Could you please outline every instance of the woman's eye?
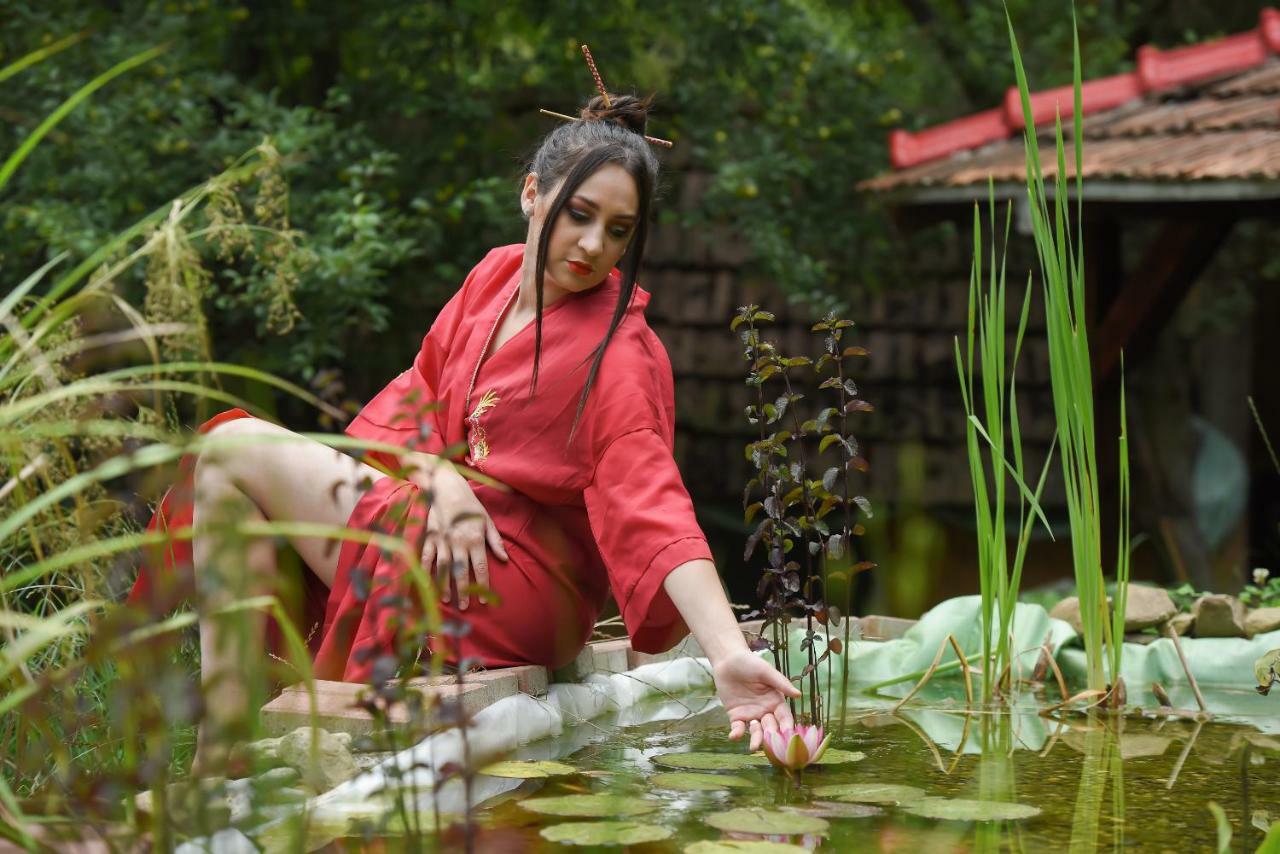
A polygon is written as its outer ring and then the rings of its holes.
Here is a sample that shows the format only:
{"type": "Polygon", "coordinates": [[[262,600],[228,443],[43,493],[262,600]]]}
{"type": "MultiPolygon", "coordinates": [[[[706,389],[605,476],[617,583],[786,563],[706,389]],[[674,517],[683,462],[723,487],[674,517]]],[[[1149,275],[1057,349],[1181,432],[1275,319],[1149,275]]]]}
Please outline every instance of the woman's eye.
{"type": "Polygon", "coordinates": [[[612,236],[618,239],[623,239],[627,237],[630,231],[630,228],[618,227],[611,230],[612,236]]]}
{"type": "Polygon", "coordinates": [[[586,222],[589,218],[588,214],[580,210],[573,208],[569,208],[568,210],[572,219],[579,222],[586,222]]]}

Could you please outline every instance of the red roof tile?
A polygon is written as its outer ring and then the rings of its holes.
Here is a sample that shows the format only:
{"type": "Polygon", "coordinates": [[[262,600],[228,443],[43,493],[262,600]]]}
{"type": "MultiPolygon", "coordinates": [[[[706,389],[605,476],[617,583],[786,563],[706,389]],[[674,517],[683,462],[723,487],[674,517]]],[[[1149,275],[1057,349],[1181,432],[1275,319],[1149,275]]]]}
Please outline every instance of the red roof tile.
{"type": "MultiPolygon", "coordinates": [[[[1207,91],[1215,97],[1228,97],[1244,91],[1263,93],[1280,91],[1280,69],[1267,61],[1270,54],[1280,54],[1280,9],[1266,8],[1260,14],[1259,26],[1254,30],[1198,45],[1166,50],[1145,46],[1137,51],[1137,71],[1084,82],[1082,88],[1082,107],[1086,116],[1113,110],[1143,96],[1243,72],[1250,72],[1207,91]],[[1230,87],[1237,84],[1246,87],[1238,91],[1230,87]]],[[[891,164],[895,170],[904,170],[1005,139],[1017,134],[1024,126],[1020,97],[1016,87],[1009,88],[1002,106],[916,132],[892,131],[889,141],[891,164]]],[[[1072,87],[1067,86],[1031,94],[1031,112],[1036,125],[1052,122],[1059,111],[1065,122],[1074,112],[1072,87]]],[[[1266,107],[1259,104],[1253,119],[1237,114],[1235,121],[1265,119],[1266,107]]],[[[1192,117],[1170,111],[1168,121],[1192,121],[1192,117]]],[[[1210,123],[1192,130],[1236,126],[1210,123]]],[[[875,179],[867,184],[872,190],[882,179],[875,179]]]]}

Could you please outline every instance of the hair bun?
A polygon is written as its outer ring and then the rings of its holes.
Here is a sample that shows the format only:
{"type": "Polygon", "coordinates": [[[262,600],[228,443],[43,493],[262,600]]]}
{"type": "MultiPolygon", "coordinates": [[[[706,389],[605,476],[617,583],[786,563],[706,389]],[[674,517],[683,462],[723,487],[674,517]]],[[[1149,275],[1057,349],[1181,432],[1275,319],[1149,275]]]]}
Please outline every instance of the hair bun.
{"type": "Polygon", "coordinates": [[[580,116],[583,121],[595,121],[610,122],[641,135],[645,134],[648,114],[652,103],[652,95],[643,98],[633,95],[610,95],[610,105],[606,106],[603,96],[595,95],[580,112],[580,116]]]}

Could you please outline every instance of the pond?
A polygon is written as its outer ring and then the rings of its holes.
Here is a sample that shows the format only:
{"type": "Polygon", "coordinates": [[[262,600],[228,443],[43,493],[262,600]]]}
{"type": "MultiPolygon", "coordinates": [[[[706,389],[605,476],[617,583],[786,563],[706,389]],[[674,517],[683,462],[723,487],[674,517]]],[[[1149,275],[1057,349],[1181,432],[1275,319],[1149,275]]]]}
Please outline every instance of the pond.
{"type": "MultiPolygon", "coordinates": [[[[1235,850],[1253,850],[1263,839],[1261,827],[1280,807],[1280,739],[1247,723],[1255,702],[1242,692],[1216,692],[1208,697],[1211,707],[1228,706],[1247,710],[1232,721],[1093,716],[1075,713],[1052,719],[1038,716],[1032,697],[1010,710],[966,714],[955,683],[929,686],[913,705],[894,715],[888,702],[855,696],[846,707],[844,729],[834,726],[833,748],[866,755],[859,761],[810,767],[797,782],[769,766],[741,763],[725,771],[699,770],[693,778],[671,776],[670,755],[698,751],[742,756],[744,749],[723,739],[727,718],[718,706],[694,697],[629,709],[624,718],[598,719],[523,749],[518,758],[557,758],[578,772],[544,779],[501,781],[507,789],[477,809],[477,850],[536,850],[551,846],[541,835],[573,832],[564,825],[614,820],[671,830],[668,839],[630,846],[635,851],[682,851],[698,842],[736,838],[787,842],[822,851],[1094,850],[1124,848],[1143,851],[1217,850],[1219,833],[1209,802],[1217,802],[1233,830],[1235,850]],[[757,808],[809,821],[812,832],[766,836],[731,834],[712,826],[716,813],[757,808]],[[1026,818],[993,821],[951,820],[931,817],[974,800],[1025,805],[1026,818]],[[606,795],[602,816],[548,815],[526,808],[547,797],[606,795]]],[[[364,850],[368,837],[350,837],[331,843],[330,850],[364,850]]],[[[549,805],[577,813],[573,800],[549,805]]],[[[385,840],[392,849],[406,847],[404,840],[385,840]]],[[[449,848],[461,840],[450,834],[449,848]]]]}

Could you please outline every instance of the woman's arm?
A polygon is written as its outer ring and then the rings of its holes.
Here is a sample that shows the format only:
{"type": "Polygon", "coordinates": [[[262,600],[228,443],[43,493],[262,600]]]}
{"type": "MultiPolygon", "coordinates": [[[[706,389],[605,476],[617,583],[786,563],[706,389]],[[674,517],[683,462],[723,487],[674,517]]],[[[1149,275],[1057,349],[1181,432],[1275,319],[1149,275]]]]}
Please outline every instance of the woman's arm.
{"type": "Polygon", "coordinates": [[[669,573],[664,580],[664,588],[711,663],[717,691],[731,718],[730,739],[737,739],[750,729],[750,750],[758,749],[764,731],[790,727],[794,723],[786,698],[799,696],[800,692],[786,677],[748,648],[722,587],[714,565],[710,560],[698,559],[681,564],[669,573]]]}

